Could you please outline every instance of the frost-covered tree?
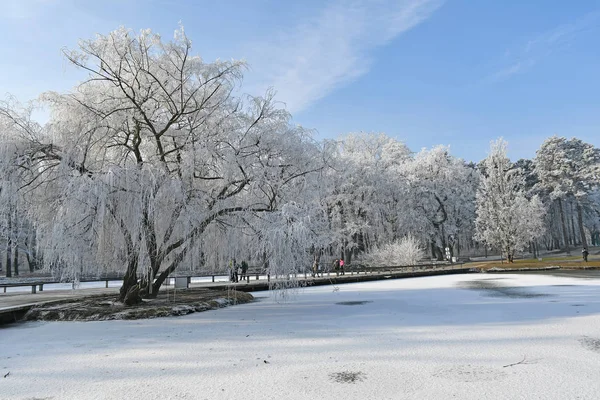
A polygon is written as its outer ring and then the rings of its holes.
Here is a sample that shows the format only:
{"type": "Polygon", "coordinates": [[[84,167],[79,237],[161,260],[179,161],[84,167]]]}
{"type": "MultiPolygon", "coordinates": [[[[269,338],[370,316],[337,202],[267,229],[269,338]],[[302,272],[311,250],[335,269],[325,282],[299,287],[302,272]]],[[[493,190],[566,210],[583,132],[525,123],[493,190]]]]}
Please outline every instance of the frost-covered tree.
{"type": "Polygon", "coordinates": [[[395,240],[406,226],[403,222],[405,188],[398,170],[410,157],[410,152],[404,144],[384,134],[361,134],[348,134],[330,145],[327,158],[329,167],[326,176],[325,196],[323,201],[331,233],[331,240],[328,246],[332,248],[336,257],[341,257],[350,263],[353,256],[369,250],[371,244],[382,243],[395,240]]]}
{"type": "MultiPolygon", "coordinates": [[[[192,53],[191,42],[180,28],[172,41],[166,42],[148,30],[136,35],[122,28],[107,35],[81,41],[78,50],[65,52],[67,59],[75,66],[89,73],[88,79],[67,94],[47,93],[42,98],[52,111],[50,121],[43,128],[22,124],[30,118],[7,105],[3,109],[4,122],[27,144],[13,161],[26,170],[24,178],[36,190],[37,200],[31,207],[41,232],[45,265],[71,276],[117,272],[125,274],[119,298],[128,303],[139,302],[141,296],[154,296],[166,278],[182,264],[197,269],[197,264],[221,259],[218,229],[240,226],[250,219],[266,242],[274,231],[266,228],[271,218],[258,218],[259,214],[280,213],[291,200],[299,196],[309,174],[321,169],[320,151],[307,132],[289,123],[289,114],[274,105],[270,92],[265,98],[238,99],[232,95],[244,65],[236,60],[207,63],[192,53]]],[[[292,265],[282,254],[271,263],[292,265]]],[[[289,220],[289,227],[297,220],[289,220]]]]}
{"type": "MultiPolygon", "coordinates": [[[[3,259],[6,276],[19,275],[20,268],[24,263],[23,255],[25,255],[31,271],[37,268],[40,255],[37,250],[36,239],[36,230],[28,215],[30,199],[28,188],[29,182],[23,180],[22,168],[18,165],[24,165],[28,167],[29,161],[23,158],[17,163],[13,162],[22,154],[28,146],[26,141],[16,135],[15,131],[3,116],[3,108],[0,106],[0,246],[5,252],[3,259]]],[[[37,124],[29,120],[19,120],[20,124],[34,128],[37,124]]],[[[11,101],[12,106],[18,107],[15,102],[11,101]]]]}
{"type": "Polygon", "coordinates": [[[478,182],[478,172],[462,160],[452,156],[447,147],[437,146],[430,150],[424,149],[415,156],[412,162],[408,164],[404,172],[408,182],[409,204],[414,234],[419,231],[430,244],[433,256],[439,260],[444,260],[445,247],[450,247],[453,252],[459,237],[466,239],[472,237],[472,222],[474,218],[474,207],[475,193],[478,182]]]}
{"type": "Polygon", "coordinates": [[[490,155],[484,160],[485,172],[481,179],[476,199],[476,229],[475,238],[489,246],[498,249],[511,262],[515,252],[524,249],[530,241],[540,236],[543,232],[543,218],[545,210],[543,204],[536,195],[529,200],[519,188],[524,184],[518,170],[512,164],[506,155],[506,142],[501,139],[491,143],[490,155]]]}
{"type": "Polygon", "coordinates": [[[582,247],[587,248],[586,234],[584,226],[584,209],[590,210],[594,208],[590,203],[590,193],[598,187],[600,176],[600,150],[591,145],[576,138],[569,139],[553,136],[545,140],[536,154],[535,161],[535,171],[539,177],[539,185],[541,189],[547,191],[552,200],[557,200],[565,246],[568,252],[569,243],[567,223],[565,213],[565,201],[574,201],[577,215],[577,222],[580,232],[582,247]]]}

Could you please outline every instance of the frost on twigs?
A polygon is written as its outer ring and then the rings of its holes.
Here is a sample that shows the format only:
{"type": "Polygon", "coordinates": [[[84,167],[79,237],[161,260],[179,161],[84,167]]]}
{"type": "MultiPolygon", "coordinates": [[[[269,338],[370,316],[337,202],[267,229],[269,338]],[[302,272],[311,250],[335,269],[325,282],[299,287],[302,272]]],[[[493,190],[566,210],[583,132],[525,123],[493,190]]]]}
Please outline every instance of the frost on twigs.
{"type": "Polygon", "coordinates": [[[424,257],[425,253],[423,247],[415,237],[411,235],[407,235],[401,239],[392,243],[386,244],[380,247],[376,247],[372,252],[365,257],[365,260],[368,264],[378,266],[407,266],[416,265],[418,261],[424,257]]]}
{"type": "MultiPolygon", "coordinates": [[[[277,275],[302,271],[308,243],[302,236],[303,220],[282,209],[294,199],[301,204],[310,176],[321,168],[320,151],[306,130],[291,124],[289,113],[275,105],[273,92],[269,91],[262,97],[237,98],[232,95],[241,79],[244,63],[237,61],[205,62],[194,53],[182,27],[169,42],[148,30],[136,34],[124,27],[107,34],[80,41],[78,50],[63,52],[69,62],[90,75],[70,93],[47,93],[41,97],[51,111],[50,121],[42,127],[30,122],[30,110],[22,110],[10,104],[0,104],[0,156],[7,155],[8,166],[0,165],[0,179],[10,169],[12,189],[0,182],[2,193],[24,201],[28,219],[39,234],[38,247],[44,249],[43,264],[56,275],[70,280],[111,274],[124,277],[119,296],[121,301],[155,297],[166,279],[180,271],[226,273],[230,260],[245,261],[262,270],[278,265],[277,275]],[[11,141],[4,140],[5,126],[11,141]],[[139,295],[128,296],[139,287],[139,295]],[[279,235],[271,238],[271,230],[279,235]]],[[[14,202],[4,211],[4,202],[0,202],[0,215],[16,215],[14,202]]]]}
{"type": "Polygon", "coordinates": [[[544,234],[544,221],[545,207],[538,196],[533,196],[529,200],[520,188],[523,184],[523,179],[517,172],[507,155],[507,144],[504,140],[500,139],[491,143],[490,155],[483,162],[486,172],[481,180],[476,199],[477,207],[475,225],[475,238],[488,246],[500,249],[501,253],[507,260],[512,261],[515,252],[521,251],[532,241],[544,234]]]}

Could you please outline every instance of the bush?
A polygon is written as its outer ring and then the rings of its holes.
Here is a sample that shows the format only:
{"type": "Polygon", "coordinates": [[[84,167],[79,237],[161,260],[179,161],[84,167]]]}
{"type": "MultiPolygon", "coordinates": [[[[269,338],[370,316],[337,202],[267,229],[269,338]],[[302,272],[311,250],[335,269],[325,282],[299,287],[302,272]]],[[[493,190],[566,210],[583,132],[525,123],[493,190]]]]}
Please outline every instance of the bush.
{"type": "Polygon", "coordinates": [[[367,263],[373,265],[397,266],[414,265],[424,257],[425,253],[421,244],[416,238],[411,235],[408,235],[395,242],[387,244],[381,247],[375,248],[366,258],[367,263]]]}

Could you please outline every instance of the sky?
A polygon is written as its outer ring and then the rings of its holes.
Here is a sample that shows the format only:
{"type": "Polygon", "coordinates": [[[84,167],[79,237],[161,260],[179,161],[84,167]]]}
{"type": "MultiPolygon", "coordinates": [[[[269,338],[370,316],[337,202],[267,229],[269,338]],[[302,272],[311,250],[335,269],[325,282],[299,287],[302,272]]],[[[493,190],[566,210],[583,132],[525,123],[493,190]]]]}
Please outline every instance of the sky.
{"type": "Polygon", "coordinates": [[[181,23],[196,52],[208,62],[217,59],[244,59],[248,64],[242,91],[259,96],[272,87],[277,93],[276,99],[292,113],[294,123],[313,129],[316,140],[333,139],[352,132],[383,132],[406,143],[414,152],[437,145],[449,145],[453,155],[475,162],[486,157],[490,141],[502,137],[508,141],[510,158],[532,158],[544,139],[553,135],[575,137],[600,147],[600,0],[529,0],[483,1],[461,0],[307,0],[295,2],[272,0],[119,0],[92,1],[78,0],[0,0],[0,99],[10,95],[25,103],[47,90],[68,91],[85,77],[66,62],[60,49],[75,49],[79,39],[89,39],[122,26],[136,30],[150,28],[168,40],[181,23]]]}

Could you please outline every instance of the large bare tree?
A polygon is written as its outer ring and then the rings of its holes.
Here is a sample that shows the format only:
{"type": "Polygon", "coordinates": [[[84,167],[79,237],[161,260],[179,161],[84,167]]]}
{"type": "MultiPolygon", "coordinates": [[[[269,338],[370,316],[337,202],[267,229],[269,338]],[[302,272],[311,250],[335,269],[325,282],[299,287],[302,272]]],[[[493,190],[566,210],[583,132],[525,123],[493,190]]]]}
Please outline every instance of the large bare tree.
{"type": "Polygon", "coordinates": [[[167,277],[183,263],[194,262],[190,255],[208,240],[201,238],[212,224],[226,224],[228,219],[274,211],[294,193],[295,181],[320,168],[318,149],[304,129],[289,124],[289,114],[273,104],[271,92],[263,98],[248,97],[241,99],[232,95],[241,77],[244,64],[236,61],[219,61],[207,63],[192,53],[191,43],[181,27],[169,43],[147,30],[137,35],[123,28],[80,43],[78,50],[64,51],[69,62],[88,73],[88,78],[68,94],[47,93],[42,98],[53,112],[49,123],[35,129],[25,123],[28,117],[8,107],[3,108],[4,119],[12,122],[12,127],[28,144],[18,159],[26,169],[25,187],[38,191],[41,200],[33,208],[43,231],[46,264],[75,276],[92,273],[124,272],[119,299],[130,304],[139,302],[142,296],[154,296],[167,277]]]}

